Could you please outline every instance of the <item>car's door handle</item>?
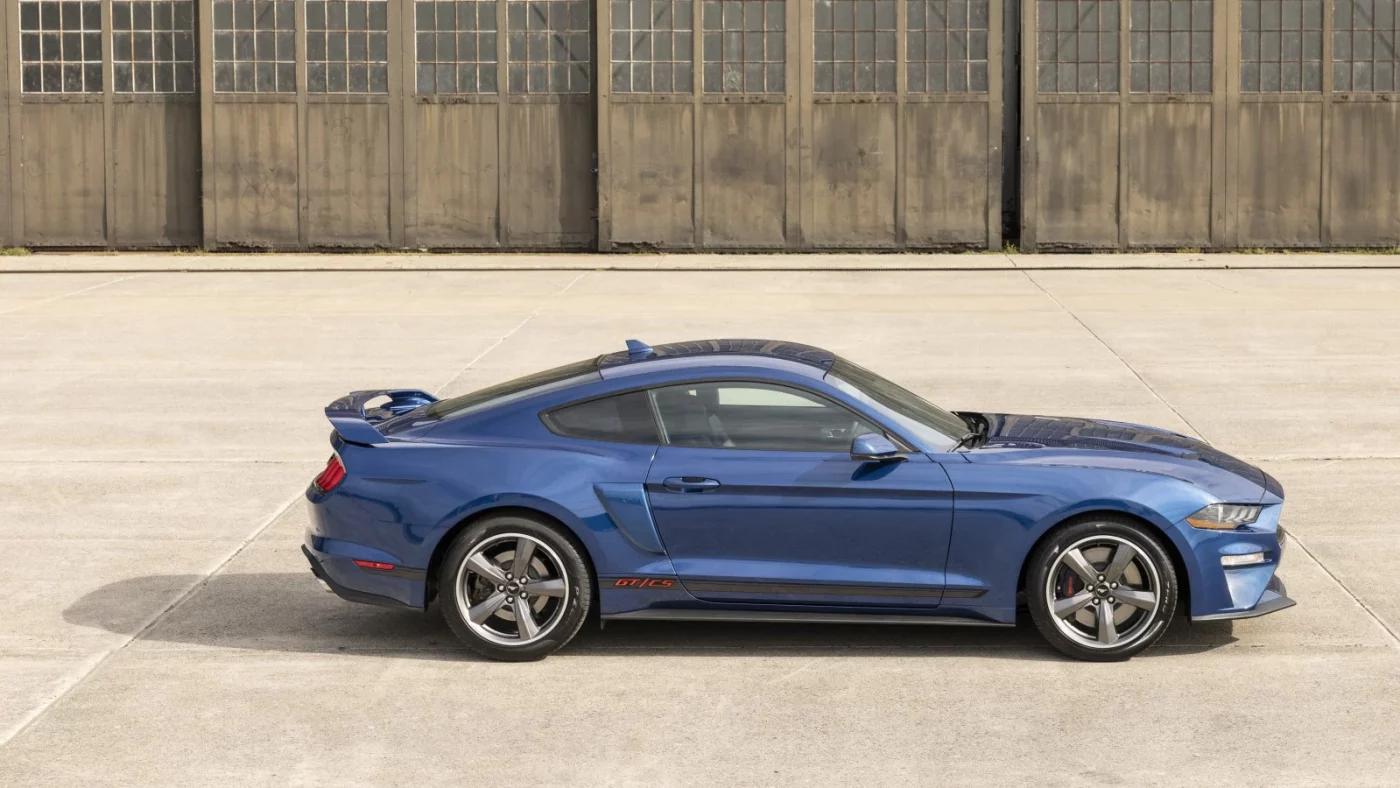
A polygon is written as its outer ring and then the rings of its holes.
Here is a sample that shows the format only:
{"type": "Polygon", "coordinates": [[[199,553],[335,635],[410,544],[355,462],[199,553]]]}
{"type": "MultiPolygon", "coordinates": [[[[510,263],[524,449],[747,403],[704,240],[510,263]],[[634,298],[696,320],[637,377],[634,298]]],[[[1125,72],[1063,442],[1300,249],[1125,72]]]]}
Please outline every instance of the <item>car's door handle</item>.
{"type": "Polygon", "coordinates": [[[701,493],[719,488],[722,484],[717,480],[702,477],[687,476],[683,477],[669,477],[663,480],[663,486],[666,490],[674,492],[697,492],[701,493]]]}

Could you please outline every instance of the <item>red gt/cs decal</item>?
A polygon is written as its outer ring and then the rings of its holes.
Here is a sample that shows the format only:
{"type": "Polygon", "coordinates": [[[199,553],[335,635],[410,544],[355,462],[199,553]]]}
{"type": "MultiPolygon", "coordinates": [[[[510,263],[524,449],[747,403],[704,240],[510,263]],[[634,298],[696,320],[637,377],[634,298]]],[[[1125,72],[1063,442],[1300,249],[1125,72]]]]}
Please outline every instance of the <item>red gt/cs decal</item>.
{"type": "Polygon", "coordinates": [[[671,588],[674,584],[674,580],[668,579],[627,577],[619,578],[614,582],[614,588],[671,588]]]}

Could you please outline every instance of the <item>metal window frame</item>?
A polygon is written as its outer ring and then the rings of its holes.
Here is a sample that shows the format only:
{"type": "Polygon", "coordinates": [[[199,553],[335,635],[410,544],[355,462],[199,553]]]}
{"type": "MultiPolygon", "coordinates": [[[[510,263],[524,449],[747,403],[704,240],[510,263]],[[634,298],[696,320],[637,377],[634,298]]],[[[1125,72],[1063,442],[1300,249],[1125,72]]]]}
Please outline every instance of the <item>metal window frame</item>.
{"type": "Polygon", "coordinates": [[[836,8],[831,9],[831,28],[818,28],[815,11],[812,18],[813,32],[812,48],[813,72],[812,91],[823,96],[859,94],[893,96],[901,93],[900,82],[907,82],[907,67],[905,51],[907,44],[907,0],[814,0],[815,3],[848,3],[852,14],[849,28],[836,18],[836,8]],[[832,54],[830,59],[818,59],[815,35],[832,34],[832,54]],[[836,50],[836,36],[851,35],[850,58],[838,58],[836,50]],[[852,80],[850,89],[841,89],[838,67],[851,66],[852,80]],[[863,66],[871,66],[871,88],[863,89],[859,84],[859,69],[863,66]],[[892,3],[895,18],[881,24],[880,3],[892,3]],[[824,64],[831,68],[831,91],[818,84],[824,80],[817,73],[824,64]],[[894,82],[889,88],[881,88],[881,65],[887,65],[894,82]],[[881,58],[881,37],[892,41],[895,50],[887,57],[881,58]],[[861,36],[869,36],[870,58],[861,58],[861,36]],[[870,28],[864,28],[860,19],[862,8],[870,8],[870,28]]]}
{"type": "Polygon", "coordinates": [[[720,9],[720,28],[713,30],[708,27],[703,13],[698,17],[700,24],[698,28],[702,57],[703,70],[700,76],[701,90],[708,94],[749,95],[778,95],[786,92],[787,78],[787,49],[784,42],[782,59],[770,58],[769,45],[772,40],[786,40],[786,0],[701,0],[702,7],[707,2],[717,2],[720,9]],[[739,56],[737,60],[725,55],[726,39],[732,32],[740,36],[739,56]],[[711,34],[717,36],[720,43],[719,59],[710,59],[703,51],[711,34]],[[727,66],[738,66],[741,84],[738,89],[729,89],[726,80],[727,66]],[[732,7],[739,8],[739,28],[732,29],[725,26],[724,11],[732,7]],[[714,66],[719,74],[719,90],[713,90],[706,86],[708,68],[714,66]],[[750,8],[759,8],[759,27],[755,30],[749,29],[745,18],[750,8]],[[750,88],[748,67],[758,67],[761,85],[757,90],[750,88]],[[782,27],[770,27],[770,8],[781,9],[777,15],[782,27]],[[775,65],[781,80],[769,80],[775,65]],[[750,35],[758,36],[757,47],[750,47],[750,35]],[[757,49],[757,59],[750,59],[751,49],[757,49]],[[781,81],[782,87],[776,87],[776,81],[781,81]]]}
{"type": "MultiPolygon", "coordinates": [[[[1389,27],[1377,27],[1373,17],[1370,27],[1357,27],[1353,18],[1349,26],[1340,28],[1334,20],[1333,45],[1334,50],[1333,75],[1333,87],[1335,91],[1358,94],[1379,94],[1400,92],[1400,8],[1391,0],[1392,15],[1389,27]],[[1391,56],[1387,59],[1377,58],[1376,43],[1372,43],[1371,56],[1363,59],[1355,57],[1357,36],[1370,35],[1376,42],[1385,32],[1390,35],[1391,56]],[[1356,68],[1363,64],[1369,65],[1372,70],[1372,83],[1370,87],[1358,88],[1356,84],[1356,68]],[[1350,35],[1350,57],[1337,60],[1335,50],[1338,37],[1345,33],[1350,35]],[[1377,87],[1375,66],[1386,63],[1390,72],[1390,82],[1388,87],[1377,87]],[[1351,73],[1346,74],[1345,85],[1340,84],[1346,65],[1351,73]]],[[[1335,0],[1331,5],[1336,8],[1335,0]]]]}
{"type": "Polygon", "coordinates": [[[1320,95],[1324,90],[1324,84],[1314,89],[1307,86],[1307,70],[1309,65],[1317,64],[1320,79],[1325,83],[1331,76],[1332,69],[1325,61],[1325,53],[1329,45],[1326,28],[1332,0],[1317,0],[1323,7],[1322,28],[1313,31],[1308,28],[1305,10],[1299,3],[1300,16],[1298,27],[1283,27],[1283,0],[1250,0],[1261,12],[1260,27],[1245,28],[1243,17],[1245,10],[1241,4],[1238,29],[1234,34],[1240,49],[1239,63],[1233,73],[1238,75],[1241,93],[1249,96],[1287,94],[1320,95]],[[1284,58],[1282,36],[1294,32],[1300,36],[1298,59],[1284,58]],[[1280,47],[1277,55],[1266,59],[1263,55],[1264,36],[1276,31],[1280,37],[1280,47]],[[1266,7],[1277,7],[1280,15],[1280,27],[1273,29],[1264,29],[1261,15],[1266,7]],[[1324,40],[1317,59],[1307,57],[1306,40],[1309,33],[1316,33],[1324,40]],[[1277,66],[1279,71],[1279,86],[1265,91],[1263,80],[1265,66],[1277,66]],[[1296,90],[1284,87],[1283,69],[1294,65],[1298,65],[1299,81],[1296,90]],[[1244,54],[1245,38],[1250,35],[1258,37],[1260,50],[1257,58],[1247,58],[1244,54]],[[1245,69],[1252,67],[1257,70],[1254,80],[1256,87],[1249,89],[1245,85],[1245,69]]]}
{"type": "MultiPolygon", "coordinates": [[[[313,95],[387,95],[390,91],[389,85],[390,81],[389,73],[391,66],[387,43],[389,36],[389,0],[337,0],[346,4],[347,18],[344,28],[332,29],[328,20],[322,22],[322,27],[312,30],[307,22],[307,28],[294,33],[294,40],[306,50],[307,65],[306,90],[313,95]],[[313,33],[327,37],[326,58],[313,60],[310,56],[310,37],[313,33]],[[335,59],[330,58],[329,36],[343,34],[347,38],[346,57],[335,59]],[[364,35],[366,48],[364,60],[352,59],[348,43],[350,35],[364,35]],[[348,9],[364,5],[365,29],[350,29],[348,9]],[[331,89],[331,69],[341,65],[347,70],[344,89],[331,89]],[[349,74],[351,67],[365,67],[365,86],[363,90],[357,90],[352,86],[349,74]],[[373,27],[371,5],[382,3],[385,7],[385,25],[382,30],[373,27]],[[325,70],[325,89],[311,89],[311,70],[313,66],[322,66],[325,70]],[[377,60],[373,58],[371,38],[376,35],[383,35],[386,42],[384,60],[377,60]],[[383,66],[386,75],[383,90],[375,88],[373,72],[376,66],[383,66]]],[[[297,0],[304,3],[308,0],[297,0]]]]}
{"type": "Polygon", "coordinates": [[[76,96],[101,94],[103,78],[99,77],[99,84],[94,88],[89,88],[87,71],[92,64],[100,65],[109,55],[110,44],[103,32],[110,27],[102,13],[105,3],[94,0],[19,0],[19,11],[16,40],[21,46],[16,50],[18,67],[22,72],[26,67],[37,66],[41,69],[40,90],[34,91],[21,90],[28,96],[76,96]],[[76,61],[64,59],[62,52],[64,35],[77,35],[83,38],[94,33],[98,36],[100,55],[96,60],[87,58],[86,41],[80,39],[83,57],[76,61]],[[41,47],[40,60],[28,63],[23,57],[23,38],[27,33],[40,36],[41,47]],[[43,28],[42,5],[56,5],[60,11],[59,27],[57,31],[48,31],[43,28]],[[52,63],[59,69],[60,89],[53,91],[43,89],[42,69],[52,63]],[[60,49],[59,60],[49,61],[43,57],[43,38],[50,35],[57,36],[60,49]],[[40,26],[38,30],[26,31],[23,27],[23,9],[27,6],[35,7],[40,14],[40,26]],[[69,67],[79,68],[83,86],[81,90],[72,91],[66,90],[64,72],[69,67]],[[63,9],[78,6],[79,24],[77,30],[70,30],[62,23],[63,9]],[[97,5],[99,10],[99,27],[95,30],[89,29],[85,15],[85,5],[97,5]]]}
{"type": "Polygon", "coordinates": [[[597,0],[597,4],[608,3],[609,19],[612,26],[612,3],[617,2],[627,3],[629,16],[625,27],[610,26],[606,31],[594,24],[597,40],[607,40],[609,68],[605,75],[611,93],[632,95],[683,95],[691,93],[696,82],[703,81],[703,75],[695,72],[696,62],[703,62],[703,57],[697,58],[703,47],[703,0],[668,0],[671,25],[669,29],[657,30],[654,17],[645,29],[636,27],[630,15],[635,10],[634,0],[597,0]],[[630,58],[634,37],[642,31],[654,37],[659,32],[673,36],[669,58],[665,60],[655,59],[655,49],[647,60],[630,58]],[[612,60],[613,41],[618,34],[626,36],[630,56],[624,60],[612,60]],[[650,69],[651,88],[640,91],[634,89],[636,68],[644,64],[650,69]],[[629,72],[626,89],[617,89],[613,83],[612,67],[625,63],[629,72]],[[658,66],[663,66],[670,71],[671,89],[657,91],[655,87],[658,66]],[[677,36],[686,35],[690,38],[691,57],[685,60],[678,60],[677,36]],[[691,22],[687,28],[678,21],[677,2],[689,2],[691,22]],[[686,85],[683,80],[687,70],[690,75],[690,84],[686,85]]]}
{"type": "Polygon", "coordinates": [[[304,87],[305,79],[299,68],[291,91],[281,89],[281,68],[289,62],[278,57],[275,40],[280,36],[288,34],[292,36],[294,55],[292,65],[305,61],[305,0],[280,0],[290,3],[293,13],[292,26],[288,28],[281,27],[282,19],[276,5],[279,0],[211,0],[208,12],[212,25],[216,25],[216,6],[223,1],[230,4],[231,26],[227,29],[214,28],[214,36],[225,34],[231,36],[232,60],[219,60],[215,48],[215,40],[211,39],[208,57],[214,77],[214,89],[222,95],[291,95],[304,87]],[[270,31],[257,28],[257,3],[273,1],[275,25],[270,31]],[[239,35],[252,35],[254,42],[253,60],[238,59],[237,48],[239,35]],[[257,88],[257,69],[264,65],[272,66],[274,89],[266,91],[257,88]],[[228,65],[234,72],[234,85],[232,90],[217,90],[218,70],[221,65],[228,65]],[[254,88],[250,90],[239,90],[236,73],[240,65],[252,66],[254,88]],[[241,27],[238,22],[237,5],[241,1],[253,6],[252,28],[241,27]],[[268,59],[261,58],[255,39],[264,34],[273,36],[273,57],[268,59]]]}
{"type": "MultiPolygon", "coordinates": [[[[113,65],[113,89],[117,96],[140,95],[173,95],[195,97],[199,91],[199,48],[198,33],[200,13],[197,0],[153,0],[172,5],[172,23],[169,31],[158,31],[152,28],[152,32],[169,32],[174,37],[186,32],[191,38],[192,57],[188,60],[180,60],[177,53],[178,45],[172,43],[172,58],[168,60],[137,61],[117,59],[115,37],[118,33],[127,33],[128,29],[116,30],[114,20],[103,32],[113,65]],[[132,89],[128,91],[116,90],[115,66],[125,64],[134,65],[148,62],[154,65],[170,65],[174,71],[178,66],[189,64],[192,74],[192,81],[189,90],[180,90],[178,73],[172,75],[172,91],[153,90],[147,91],[136,91],[133,71],[132,89]],[[188,3],[192,12],[191,26],[187,31],[176,27],[173,18],[175,4],[188,3]]],[[[112,0],[114,15],[117,2],[132,6],[141,0],[112,0]]],[[[138,30],[133,26],[129,31],[133,36],[138,30]]]]}
{"type": "Polygon", "coordinates": [[[1214,54],[1214,4],[1207,0],[1133,0],[1132,9],[1145,2],[1148,9],[1147,25],[1142,28],[1136,27],[1135,14],[1130,12],[1127,18],[1130,36],[1128,58],[1131,64],[1129,91],[1136,94],[1152,93],[1161,94],[1210,94],[1213,90],[1214,54]],[[1166,35],[1168,53],[1165,59],[1153,58],[1153,49],[1156,35],[1166,35]],[[1196,58],[1195,45],[1197,36],[1204,36],[1211,44],[1210,53],[1204,60],[1196,58]],[[1134,88],[1132,76],[1139,66],[1146,70],[1147,87],[1141,91],[1134,88]],[[1165,29],[1159,29],[1152,19],[1152,11],[1160,7],[1166,7],[1168,16],[1165,29]],[[1186,36],[1186,59],[1177,59],[1175,52],[1175,38],[1180,35],[1186,36]],[[1157,88],[1155,68],[1159,64],[1166,68],[1167,88],[1157,88]],[[1195,71],[1202,65],[1206,68],[1206,89],[1198,89],[1195,71]],[[1175,13],[1179,7],[1185,7],[1188,17],[1185,28],[1179,28],[1175,13]],[[1178,82],[1175,72],[1177,66],[1185,66],[1184,86],[1178,82]],[[1197,18],[1197,9],[1208,9],[1204,20],[1197,18]],[[1139,41],[1145,42],[1147,50],[1139,53],[1139,41]],[[1203,28],[1199,25],[1204,21],[1210,26],[1203,28]]]}
{"type": "MultiPolygon", "coordinates": [[[[913,94],[935,94],[956,93],[987,94],[991,89],[990,78],[991,31],[993,27],[991,3],[987,1],[988,17],[985,27],[974,27],[971,12],[971,6],[967,3],[968,19],[967,27],[956,30],[946,27],[942,30],[927,27],[927,12],[932,6],[926,5],[925,27],[917,27],[906,21],[904,36],[906,53],[904,67],[906,82],[912,74],[914,66],[919,65],[925,68],[925,88],[916,90],[909,86],[907,92],[913,94]],[[913,42],[916,33],[927,36],[939,32],[945,33],[945,38],[955,32],[962,32],[967,35],[968,51],[965,58],[951,58],[945,44],[944,56],[939,59],[929,57],[925,48],[925,57],[917,59],[907,54],[909,44],[913,42]],[[936,65],[944,70],[944,88],[940,90],[927,89],[929,70],[936,65]],[[954,90],[949,85],[948,76],[955,65],[959,65],[965,72],[966,81],[962,89],[954,90]],[[971,48],[974,37],[979,34],[985,38],[985,59],[973,57],[971,48]],[[987,86],[981,89],[973,86],[973,71],[979,63],[987,74],[987,86]]],[[[947,0],[909,0],[909,2],[938,2],[946,4],[947,0]]]]}
{"type": "Polygon", "coordinates": [[[408,33],[412,38],[412,92],[419,96],[435,96],[456,97],[499,94],[502,69],[496,59],[498,52],[498,41],[491,42],[489,60],[483,59],[482,38],[489,35],[498,40],[506,32],[495,28],[499,13],[498,0],[412,0],[412,25],[408,33]],[[438,5],[456,4],[453,29],[449,32],[455,37],[454,57],[450,60],[443,60],[436,50],[433,59],[427,62],[421,58],[420,36],[427,35],[441,36],[448,32],[441,29],[436,19],[438,5]],[[435,70],[448,66],[454,67],[453,83],[454,91],[437,90],[437,76],[434,72],[434,89],[430,92],[422,92],[418,83],[418,70],[430,66],[435,70]],[[435,19],[433,31],[419,29],[418,13],[423,6],[433,6],[435,19]],[[462,60],[460,50],[460,40],[463,35],[473,36],[477,52],[473,60],[462,60]],[[472,30],[463,30],[461,23],[461,8],[464,4],[472,6],[478,17],[472,30]],[[462,90],[461,71],[462,67],[473,67],[477,71],[473,90],[462,90]],[[493,90],[482,90],[483,74],[489,70],[493,83],[493,90]],[[480,25],[482,16],[488,16],[494,28],[482,30],[480,25]],[[486,9],[490,14],[481,14],[486,9]]]}
{"type": "MultiPolygon", "coordinates": [[[[593,50],[595,45],[591,29],[581,30],[571,26],[564,31],[569,36],[587,36],[590,57],[585,62],[571,56],[575,54],[565,45],[569,60],[563,61],[554,59],[555,48],[552,44],[558,31],[551,30],[547,19],[543,31],[531,27],[532,13],[540,3],[550,10],[546,16],[552,16],[555,8],[563,8],[563,14],[571,17],[574,5],[587,5],[589,0],[505,0],[507,7],[507,27],[503,32],[506,42],[506,60],[499,62],[498,73],[498,88],[502,76],[509,84],[517,67],[524,76],[524,90],[510,84],[510,92],[519,95],[542,96],[550,95],[577,96],[591,95],[596,75],[593,71],[593,50]],[[523,31],[510,28],[510,8],[521,8],[527,22],[523,31]],[[529,51],[535,37],[544,38],[546,51],[545,60],[537,60],[530,55],[529,51]],[[545,81],[544,90],[534,90],[531,78],[533,68],[543,68],[545,81]],[[517,35],[525,50],[523,59],[511,57],[512,36],[517,35]],[[559,90],[556,84],[555,69],[562,66],[566,75],[569,89],[559,90]],[[581,91],[574,88],[577,66],[582,63],[587,69],[581,91]]],[[[592,13],[585,18],[591,28],[592,13]]]]}

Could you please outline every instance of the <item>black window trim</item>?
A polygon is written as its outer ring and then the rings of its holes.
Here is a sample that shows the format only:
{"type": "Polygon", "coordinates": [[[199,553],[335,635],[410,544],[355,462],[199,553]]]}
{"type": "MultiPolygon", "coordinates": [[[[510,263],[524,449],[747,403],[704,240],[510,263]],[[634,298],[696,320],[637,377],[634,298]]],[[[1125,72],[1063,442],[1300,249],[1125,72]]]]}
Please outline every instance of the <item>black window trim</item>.
{"type": "MultiPolygon", "coordinates": [[[[884,431],[885,436],[893,441],[902,452],[921,453],[914,445],[882,420],[820,392],[799,384],[752,376],[727,376],[716,378],[702,377],[639,385],[581,398],[544,409],[538,414],[541,421],[552,434],[572,439],[614,444],[670,446],[677,448],[695,448],[670,445],[652,392],[658,389],[698,384],[757,383],[780,388],[791,388],[808,394],[854,414],[884,431]],[[639,392],[646,393],[657,435],[658,442],[642,442],[579,437],[563,432],[551,418],[554,412],[597,400],[639,392]]],[[[822,454],[839,453],[835,452],[782,449],[758,449],[731,447],[717,447],[727,451],[753,451],[822,454]]]]}

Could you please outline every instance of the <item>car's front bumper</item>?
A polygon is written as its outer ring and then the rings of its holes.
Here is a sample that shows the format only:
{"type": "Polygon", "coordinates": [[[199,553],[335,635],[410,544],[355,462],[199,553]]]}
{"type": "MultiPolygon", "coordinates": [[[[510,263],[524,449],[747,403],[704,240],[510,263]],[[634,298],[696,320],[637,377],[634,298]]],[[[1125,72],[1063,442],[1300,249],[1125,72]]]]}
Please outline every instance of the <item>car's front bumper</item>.
{"type": "Polygon", "coordinates": [[[1196,529],[1183,522],[1177,526],[1190,542],[1194,564],[1190,569],[1190,619],[1200,622],[1239,619],[1260,616],[1293,606],[1295,602],[1287,597],[1283,583],[1276,575],[1286,548],[1287,536],[1279,521],[1281,506],[1266,506],[1256,523],[1234,530],[1196,529]],[[1223,560],[1234,556],[1247,557],[1257,553],[1262,553],[1262,562],[1228,566],[1223,560]]]}
{"type": "Polygon", "coordinates": [[[1253,606],[1247,609],[1194,616],[1190,619],[1194,622],[1204,622],[1252,618],[1276,612],[1296,605],[1296,601],[1286,596],[1286,588],[1281,578],[1276,575],[1271,578],[1258,602],[1253,606]]]}

